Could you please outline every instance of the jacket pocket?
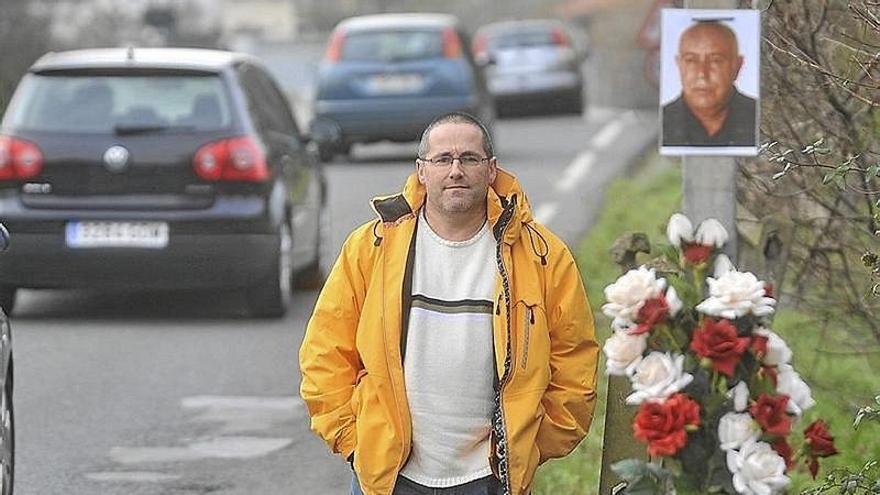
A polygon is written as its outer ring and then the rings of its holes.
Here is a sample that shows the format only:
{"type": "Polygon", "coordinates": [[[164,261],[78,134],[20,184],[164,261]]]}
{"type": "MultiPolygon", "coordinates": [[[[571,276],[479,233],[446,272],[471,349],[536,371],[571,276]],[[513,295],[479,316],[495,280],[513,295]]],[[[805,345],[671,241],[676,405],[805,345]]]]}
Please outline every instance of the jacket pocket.
{"type": "Polygon", "coordinates": [[[523,342],[521,348],[520,369],[524,371],[527,369],[529,353],[529,347],[531,334],[531,330],[535,323],[535,309],[536,305],[530,305],[525,302],[523,326],[524,329],[523,334],[523,342]]]}
{"type": "Polygon", "coordinates": [[[531,387],[540,388],[545,385],[541,383],[544,379],[549,379],[549,352],[550,346],[545,311],[540,303],[528,300],[519,300],[516,304],[514,314],[514,336],[516,343],[514,361],[514,373],[524,378],[529,382],[531,387]]]}

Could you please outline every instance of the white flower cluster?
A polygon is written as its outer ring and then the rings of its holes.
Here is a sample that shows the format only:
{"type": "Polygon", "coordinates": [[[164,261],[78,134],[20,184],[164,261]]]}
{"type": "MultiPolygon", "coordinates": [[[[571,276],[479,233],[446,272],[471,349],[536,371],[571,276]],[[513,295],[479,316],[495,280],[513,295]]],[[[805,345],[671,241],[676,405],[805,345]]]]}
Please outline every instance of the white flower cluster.
{"type": "Polygon", "coordinates": [[[787,486],[790,480],[784,473],[786,468],[785,460],[773,450],[769,444],[759,441],[762,431],[758,424],[746,410],[749,393],[748,386],[743,382],[739,382],[728,394],[734,400],[734,411],[726,413],[719,421],[718,434],[721,449],[726,452],[728,468],[733,476],[734,487],[738,493],[748,495],[768,495],[778,493],[787,486]]]}
{"type": "Polygon", "coordinates": [[[727,242],[729,236],[727,231],[719,221],[711,218],[700,223],[695,233],[691,221],[684,215],[677,213],[672,215],[667,225],[667,237],[672,245],[679,249],[683,243],[693,243],[720,248],[727,242]]]}
{"type": "Polygon", "coordinates": [[[711,316],[733,319],[749,314],[760,317],[769,315],[774,312],[775,299],[765,296],[765,283],[750,272],[740,272],[729,269],[717,278],[707,277],[707,282],[710,296],[695,307],[698,311],[711,316]]]}
{"type": "MultiPolygon", "coordinates": [[[[719,421],[718,434],[721,449],[726,451],[728,467],[733,476],[734,487],[738,493],[746,495],[764,495],[781,493],[791,480],[785,474],[785,461],[768,443],[759,441],[762,429],[747,411],[749,394],[748,386],[743,382],[739,382],[727,395],[733,399],[734,411],[726,413],[719,421]]],[[[768,338],[767,351],[762,359],[762,365],[778,367],[776,394],[789,396],[787,412],[799,416],[806,410],[815,405],[810,388],[789,363],[792,353],[784,340],[771,330],[761,327],[754,333],[768,338]]]]}
{"type": "Polygon", "coordinates": [[[642,361],[647,345],[648,334],[634,335],[630,334],[636,326],[636,321],[639,311],[648,300],[664,296],[669,308],[669,313],[672,317],[680,311],[683,305],[674,288],[667,286],[665,279],[656,277],[655,271],[642,266],[637,269],[631,270],[622,276],[614,283],[605,288],[606,304],[602,306],[603,313],[613,318],[612,326],[615,332],[604,344],[603,350],[607,358],[606,373],[610,375],[631,376],[642,361]]]}
{"type": "Polygon", "coordinates": [[[657,352],[656,351],[643,358],[635,368],[631,378],[633,393],[628,396],[625,402],[631,405],[640,404],[645,401],[651,400],[656,401],[664,401],[672,395],[680,391],[693,381],[693,375],[683,372],[685,358],[683,355],[657,352]]]}
{"type": "Polygon", "coordinates": [[[632,322],[636,320],[637,314],[646,301],[658,297],[666,287],[666,280],[662,278],[657,278],[654,270],[642,266],[637,269],[631,270],[622,276],[615,282],[607,286],[604,290],[605,297],[607,302],[602,308],[603,313],[613,318],[632,322]]]}
{"type": "Polygon", "coordinates": [[[754,439],[747,439],[739,450],[727,450],[727,465],[733,476],[733,484],[738,493],[745,495],[769,495],[781,493],[790,482],[790,478],[785,475],[786,466],[785,461],[768,443],[758,441],[754,439]]]}

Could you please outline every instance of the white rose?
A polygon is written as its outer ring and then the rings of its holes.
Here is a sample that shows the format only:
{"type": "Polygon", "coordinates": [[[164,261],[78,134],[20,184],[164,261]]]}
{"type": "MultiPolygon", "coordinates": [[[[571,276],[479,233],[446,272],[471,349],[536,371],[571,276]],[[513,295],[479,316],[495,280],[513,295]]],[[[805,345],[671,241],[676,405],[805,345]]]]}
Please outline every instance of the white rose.
{"type": "Polygon", "coordinates": [[[637,324],[627,319],[618,317],[614,318],[611,324],[612,329],[616,332],[628,332],[638,325],[637,324]]]}
{"type": "Polygon", "coordinates": [[[722,253],[716,256],[714,263],[714,268],[713,272],[715,279],[719,278],[728,272],[735,271],[735,267],[728,256],[722,253]]]}
{"type": "Polygon", "coordinates": [[[676,213],[671,216],[667,226],[667,237],[672,245],[678,248],[680,247],[682,242],[693,242],[693,227],[691,222],[684,214],[676,213]]]}
{"type": "Polygon", "coordinates": [[[747,385],[744,381],[740,381],[737,385],[728,391],[727,396],[728,398],[732,398],[734,403],[734,410],[737,412],[744,412],[748,406],[748,402],[750,393],[747,385]]]}
{"type": "Polygon", "coordinates": [[[631,382],[634,392],[627,397],[626,403],[631,405],[640,404],[647,400],[664,400],[673,394],[679,392],[693,380],[693,375],[683,372],[684,355],[674,355],[654,351],[650,353],[647,357],[643,358],[636,368],[634,373],[631,377],[631,382]]]}
{"type": "Polygon", "coordinates": [[[739,449],[748,441],[755,441],[759,439],[761,435],[761,428],[749,413],[741,413],[729,412],[720,418],[718,429],[718,433],[721,450],[739,449]]]}
{"type": "Polygon", "coordinates": [[[698,227],[695,236],[695,241],[700,244],[708,246],[713,246],[720,249],[728,240],[728,232],[718,220],[713,218],[710,218],[703,221],[698,227]]]}
{"type": "Polygon", "coordinates": [[[783,339],[779,335],[772,331],[763,327],[760,327],[754,332],[758,335],[768,338],[766,353],[762,360],[763,364],[770,366],[777,366],[789,363],[792,357],[792,352],[783,339]]]}
{"type": "Polygon", "coordinates": [[[636,366],[641,362],[643,353],[647,346],[647,334],[639,335],[631,335],[621,332],[616,332],[604,343],[603,350],[607,358],[606,363],[606,373],[609,375],[627,376],[632,374],[636,366]]]}
{"type": "Polygon", "coordinates": [[[769,444],[752,440],[747,440],[740,450],[727,450],[727,467],[733,475],[733,484],[738,493],[748,495],[769,495],[781,493],[791,480],[784,474],[786,466],[784,459],[775,452],[769,444]]]}
{"type": "Polygon", "coordinates": [[[776,302],[773,298],[765,297],[764,282],[759,280],[750,272],[729,271],[718,278],[707,277],[707,281],[709,288],[710,297],[697,305],[696,309],[705,314],[729,319],[733,319],[750,313],[756,316],[765,316],[773,313],[776,302]]]}
{"type": "Polygon", "coordinates": [[[666,287],[666,282],[664,278],[657,279],[653,269],[648,269],[643,266],[629,271],[604,289],[605,296],[608,303],[602,306],[602,311],[608,316],[614,318],[623,318],[631,321],[635,321],[639,310],[647,299],[656,298],[666,287]]]}
{"type": "Polygon", "coordinates": [[[669,310],[669,316],[674,317],[683,307],[683,303],[677,294],[675,288],[670,286],[667,290],[665,296],[669,310]]]}
{"type": "Polygon", "coordinates": [[[813,407],[816,403],[812,396],[810,388],[792,366],[786,364],[782,364],[778,366],[777,387],[777,393],[790,396],[787,406],[787,411],[799,417],[804,411],[813,407]]]}

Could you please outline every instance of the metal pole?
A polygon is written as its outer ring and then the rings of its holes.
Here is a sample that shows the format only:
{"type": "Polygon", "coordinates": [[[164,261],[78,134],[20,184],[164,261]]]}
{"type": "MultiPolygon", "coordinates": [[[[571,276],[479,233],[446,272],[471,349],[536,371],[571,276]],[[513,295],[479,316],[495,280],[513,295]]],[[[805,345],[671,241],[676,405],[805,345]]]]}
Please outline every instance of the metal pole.
{"type": "MultiPolygon", "coordinates": [[[[737,166],[733,157],[719,156],[691,156],[682,158],[683,194],[683,212],[696,224],[707,218],[716,218],[727,230],[730,236],[724,251],[736,265],[738,259],[737,252],[738,238],[736,224],[736,182],[737,166]]],[[[737,5],[735,0],[684,0],[684,8],[701,8],[736,9],[737,5]]]]}

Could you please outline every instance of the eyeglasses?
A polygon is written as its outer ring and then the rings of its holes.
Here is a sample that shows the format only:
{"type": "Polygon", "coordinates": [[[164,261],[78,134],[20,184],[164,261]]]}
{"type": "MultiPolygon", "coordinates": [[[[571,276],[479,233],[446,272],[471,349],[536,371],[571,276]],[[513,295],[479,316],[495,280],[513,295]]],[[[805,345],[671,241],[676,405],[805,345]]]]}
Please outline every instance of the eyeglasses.
{"type": "Polygon", "coordinates": [[[459,156],[447,155],[442,155],[433,159],[427,158],[419,158],[421,161],[437,167],[448,167],[457,159],[462,167],[475,167],[486,161],[490,161],[493,157],[482,157],[475,155],[463,155],[459,156]]]}

